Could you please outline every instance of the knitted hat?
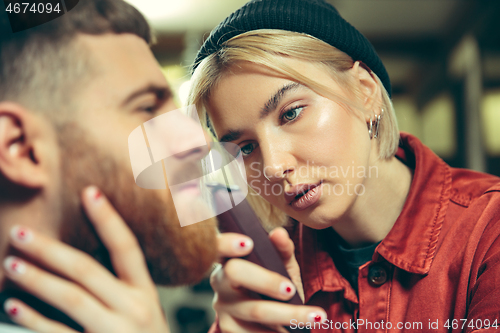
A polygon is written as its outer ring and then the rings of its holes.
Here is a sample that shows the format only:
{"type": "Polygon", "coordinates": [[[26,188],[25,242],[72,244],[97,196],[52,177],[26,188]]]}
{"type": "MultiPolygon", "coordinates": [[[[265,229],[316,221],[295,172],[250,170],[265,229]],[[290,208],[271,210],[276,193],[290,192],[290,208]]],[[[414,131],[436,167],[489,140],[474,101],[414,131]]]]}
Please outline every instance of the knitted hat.
{"type": "Polygon", "coordinates": [[[384,66],[370,42],[357,30],[340,16],[336,9],[330,4],[322,0],[252,0],[230,15],[214,29],[199,51],[193,67],[193,72],[202,60],[209,55],[218,51],[223,47],[225,42],[233,37],[248,31],[263,29],[276,29],[309,34],[333,46],[349,55],[355,61],[361,61],[369,67],[380,79],[390,96],[391,92],[390,79],[384,66]]]}

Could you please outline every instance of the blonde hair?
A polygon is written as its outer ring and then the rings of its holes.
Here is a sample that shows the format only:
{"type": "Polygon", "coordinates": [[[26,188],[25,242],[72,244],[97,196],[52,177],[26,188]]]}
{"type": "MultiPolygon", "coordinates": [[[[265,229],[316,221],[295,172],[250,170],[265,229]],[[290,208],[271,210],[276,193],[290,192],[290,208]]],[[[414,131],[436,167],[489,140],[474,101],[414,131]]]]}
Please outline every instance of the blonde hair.
{"type": "MultiPolygon", "coordinates": [[[[357,96],[361,93],[354,88],[352,77],[347,71],[353,67],[354,62],[350,56],[334,47],[310,35],[282,30],[272,30],[265,29],[249,31],[234,37],[227,41],[220,50],[206,57],[197,67],[191,80],[191,87],[187,103],[195,106],[203,125],[215,135],[214,130],[210,124],[207,108],[211,93],[229,68],[240,62],[248,62],[264,66],[294,81],[304,85],[321,95],[341,103],[345,107],[361,116],[360,108],[349,101],[331,92],[329,88],[298,72],[284,62],[284,58],[291,58],[310,62],[322,66],[331,73],[333,79],[340,83],[342,87],[347,87],[346,93],[357,96]]],[[[379,159],[389,159],[395,155],[399,140],[399,132],[393,106],[388,93],[378,77],[362,63],[360,65],[368,70],[379,86],[381,91],[381,103],[380,107],[384,109],[384,114],[379,125],[379,135],[378,139],[379,159]]],[[[261,220],[269,223],[268,227],[285,224],[287,218],[285,214],[259,196],[250,189],[249,201],[259,216],[261,220]]]]}

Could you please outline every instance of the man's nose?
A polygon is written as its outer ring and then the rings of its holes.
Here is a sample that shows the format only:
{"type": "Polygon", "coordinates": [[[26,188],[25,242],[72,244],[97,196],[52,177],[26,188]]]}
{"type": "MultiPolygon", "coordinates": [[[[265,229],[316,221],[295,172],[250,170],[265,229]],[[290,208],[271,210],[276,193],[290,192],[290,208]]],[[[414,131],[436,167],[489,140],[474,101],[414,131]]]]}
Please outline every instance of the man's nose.
{"type": "Polygon", "coordinates": [[[200,159],[207,155],[209,150],[208,143],[208,134],[204,131],[199,122],[184,114],[179,110],[175,110],[167,113],[159,120],[161,122],[160,126],[156,127],[156,134],[154,137],[163,141],[161,144],[165,148],[164,153],[177,159],[182,160],[189,160],[200,159]]]}
{"type": "MultiPolygon", "coordinates": [[[[174,148],[174,152],[172,156],[181,161],[185,161],[187,162],[192,161],[196,161],[200,160],[205,157],[208,153],[210,148],[210,143],[211,139],[207,132],[202,129],[205,138],[206,144],[201,146],[189,148],[183,151],[182,144],[179,145],[179,149],[174,148]],[[179,153],[175,153],[178,149],[179,153]]],[[[188,147],[190,146],[189,139],[186,142],[185,146],[188,147]]],[[[197,142],[193,144],[198,144],[197,142]]]]}

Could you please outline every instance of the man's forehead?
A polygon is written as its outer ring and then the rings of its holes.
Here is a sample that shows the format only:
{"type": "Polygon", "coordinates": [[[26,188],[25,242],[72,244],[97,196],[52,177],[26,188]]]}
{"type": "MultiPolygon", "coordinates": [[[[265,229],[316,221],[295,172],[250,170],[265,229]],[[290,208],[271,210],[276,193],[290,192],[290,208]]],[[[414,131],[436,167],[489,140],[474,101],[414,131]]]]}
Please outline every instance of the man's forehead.
{"type": "Polygon", "coordinates": [[[155,74],[161,76],[159,66],[148,45],[143,39],[136,35],[127,33],[121,34],[108,33],[100,35],[79,34],[77,42],[85,47],[92,63],[99,68],[99,72],[119,72],[124,74],[147,75],[155,74]]]}
{"type": "Polygon", "coordinates": [[[168,87],[166,80],[160,69],[159,65],[146,42],[141,38],[132,34],[114,34],[110,33],[102,35],[91,35],[83,34],[79,36],[78,43],[84,46],[85,50],[88,54],[92,75],[92,79],[89,83],[90,92],[95,92],[102,96],[109,95],[118,103],[134,90],[142,88],[146,86],[168,87]]]}

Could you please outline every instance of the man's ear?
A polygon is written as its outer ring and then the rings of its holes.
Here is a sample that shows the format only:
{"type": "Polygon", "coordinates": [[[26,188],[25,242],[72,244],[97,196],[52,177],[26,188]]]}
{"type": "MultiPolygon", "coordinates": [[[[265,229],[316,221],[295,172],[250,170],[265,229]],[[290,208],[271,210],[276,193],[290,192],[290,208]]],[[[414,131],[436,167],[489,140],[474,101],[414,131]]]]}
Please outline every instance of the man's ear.
{"type": "Polygon", "coordinates": [[[41,138],[40,134],[41,132],[39,118],[34,115],[18,104],[11,102],[0,102],[0,177],[3,176],[4,180],[14,185],[32,189],[42,188],[47,182],[49,177],[46,166],[40,163],[39,143],[41,138]]]}
{"type": "Polygon", "coordinates": [[[364,108],[369,111],[376,110],[375,112],[378,114],[378,110],[381,105],[381,94],[380,87],[375,78],[369,70],[358,61],[356,61],[351,70],[354,77],[358,85],[361,95],[362,100],[361,101],[364,108]]]}

